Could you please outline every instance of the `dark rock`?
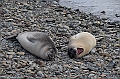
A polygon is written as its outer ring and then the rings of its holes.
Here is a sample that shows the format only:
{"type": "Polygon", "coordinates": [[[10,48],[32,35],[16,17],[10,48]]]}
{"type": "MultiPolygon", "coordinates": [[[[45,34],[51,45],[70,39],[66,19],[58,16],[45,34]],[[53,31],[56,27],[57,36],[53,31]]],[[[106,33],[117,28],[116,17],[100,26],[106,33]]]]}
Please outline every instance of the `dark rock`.
{"type": "Polygon", "coordinates": [[[61,75],[61,72],[59,71],[55,71],[55,75],[61,75]]]}
{"type": "Polygon", "coordinates": [[[45,20],[46,22],[50,22],[55,23],[55,20],[52,18],[46,18],[45,20]]]}

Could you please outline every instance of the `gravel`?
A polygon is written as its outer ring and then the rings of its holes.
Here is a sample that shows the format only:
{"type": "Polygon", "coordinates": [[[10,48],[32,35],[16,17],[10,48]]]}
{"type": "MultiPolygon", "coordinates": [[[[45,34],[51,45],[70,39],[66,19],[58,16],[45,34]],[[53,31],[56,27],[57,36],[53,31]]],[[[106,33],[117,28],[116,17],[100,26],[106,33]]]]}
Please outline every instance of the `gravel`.
{"type": "Polygon", "coordinates": [[[57,1],[47,0],[1,0],[0,3],[0,41],[0,79],[16,79],[20,78],[27,79],[60,79],[119,79],[120,77],[120,27],[120,23],[111,21],[108,19],[101,19],[91,14],[87,14],[79,11],[78,9],[74,10],[71,10],[73,9],[62,6],[61,7],[57,1]],[[20,44],[14,39],[8,40],[7,37],[21,32],[25,32],[26,31],[35,31],[44,32],[48,34],[48,36],[50,36],[54,42],[57,49],[58,49],[58,53],[54,61],[46,61],[39,58],[29,53],[29,52],[22,48],[20,44]],[[67,47],[70,36],[71,36],[80,32],[85,32],[83,31],[89,32],[95,36],[97,40],[97,44],[95,48],[87,55],[81,58],[77,59],[70,59],[68,55],[67,54],[67,47]]]}

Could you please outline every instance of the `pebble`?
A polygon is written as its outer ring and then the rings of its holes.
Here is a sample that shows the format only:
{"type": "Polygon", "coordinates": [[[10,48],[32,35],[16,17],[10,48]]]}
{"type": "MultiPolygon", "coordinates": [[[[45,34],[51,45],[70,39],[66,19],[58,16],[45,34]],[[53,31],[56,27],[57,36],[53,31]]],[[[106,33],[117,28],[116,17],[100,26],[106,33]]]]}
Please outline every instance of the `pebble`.
{"type": "Polygon", "coordinates": [[[26,53],[24,52],[16,52],[20,55],[24,55],[26,53]]]}
{"type": "Polygon", "coordinates": [[[13,58],[13,55],[8,55],[8,58],[11,59],[13,58]]]}
{"type": "MultiPolygon", "coordinates": [[[[0,57],[4,57],[4,54],[2,53],[0,53],[0,57]]],[[[1,51],[0,50],[0,52],[1,52],[1,51]]]]}
{"type": "Polygon", "coordinates": [[[40,65],[38,66],[44,67],[45,66],[44,62],[40,60],[36,60],[35,63],[38,64],[40,65]]]}
{"type": "Polygon", "coordinates": [[[44,77],[44,73],[43,75],[42,71],[38,71],[37,74],[39,77],[44,77]]]}
{"type": "Polygon", "coordinates": [[[14,52],[7,52],[8,55],[14,55],[16,53],[14,52]]]}
{"type": "Polygon", "coordinates": [[[46,18],[45,20],[46,22],[50,22],[54,23],[56,21],[52,18],[46,18]]]}
{"type": "Polygon", "coordinates": [[[27,70],[28,73],[35,73],[30,70],[27,70]]]}
{"type": "Polygon", "coordinates": [[[89,74],[88,78],[90,78],[94,76],[96,74],[89,74]]]}
{"type": "Polygon", "coordinates": [[[69,14],[67,15],[69,19],[73,19],[73,17],[69,14]]]}
{"type": "Polygon", "coordinates": [[[61,72],[59,71],[55,71],[55,75],[61,75],[61,72]]]}
{"type": "Polygon", "coordinates": [[[7,74],[15,74],[15,71],[8,71],[7,74]]]}
{"type": "Polygon", "coordinates": [[[74,67],[75,70],[79,71],[79,68],[78,67],[74,67]]]}
{"type": "Polygon", "coordinates": [[[6,79],[6,76],[0,76],[0,79],[6,79]]]}
{"type": "Polygon", "coordinates": [[[112,56],[107,52],[103,52],[99,54],[106,57],[108,57],[112,56]]]}
{"type": "Polygon", "coordinates": [[[99,75],[102,77],[103,77],[107,76],[104,74],[99,75]]]}
{"type": "Polygon", "coordinates": [[[114,47],[120,47],[120,44],[114,44],[114,47]]]}

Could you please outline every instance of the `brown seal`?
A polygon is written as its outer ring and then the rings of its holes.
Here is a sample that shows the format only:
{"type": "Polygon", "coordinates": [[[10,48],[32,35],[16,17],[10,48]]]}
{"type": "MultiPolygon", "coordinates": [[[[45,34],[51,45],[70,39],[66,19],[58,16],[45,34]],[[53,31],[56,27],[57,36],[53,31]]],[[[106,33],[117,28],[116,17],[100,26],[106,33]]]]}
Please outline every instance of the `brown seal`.
{"type": "Polygon", "coordinates": [[[68,48],[68,54],[70,58],[79,58],[89,53],[94,46],[96,45],[96,41],[95,37],[91,34],[87,32],[82,32],[80,33],[79,33],[71,37],[69,41],[68,48]]]}
{"type": "Polygon", "coordinates": [[[45,33],[41,32],[26,32],[18,34],[18,36],[16,38],[22,46],[22,47],[28,51],[36,56],[46,60],[49,60],[54,59],[55,56],[57,52],[56,48],[53,42],[45,33]]]}

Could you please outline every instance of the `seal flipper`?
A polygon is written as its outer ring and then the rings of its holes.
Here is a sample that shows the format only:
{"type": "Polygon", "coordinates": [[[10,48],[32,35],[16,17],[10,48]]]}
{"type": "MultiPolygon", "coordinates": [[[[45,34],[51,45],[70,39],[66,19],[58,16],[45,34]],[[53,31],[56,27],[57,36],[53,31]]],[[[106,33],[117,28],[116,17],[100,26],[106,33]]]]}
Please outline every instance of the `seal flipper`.
{"type": "Polygon", "coordinates": [[[34,36],[32,37],[27,37],[27,40],[33,43],[35,43],[36,39],[34,36]]]}

